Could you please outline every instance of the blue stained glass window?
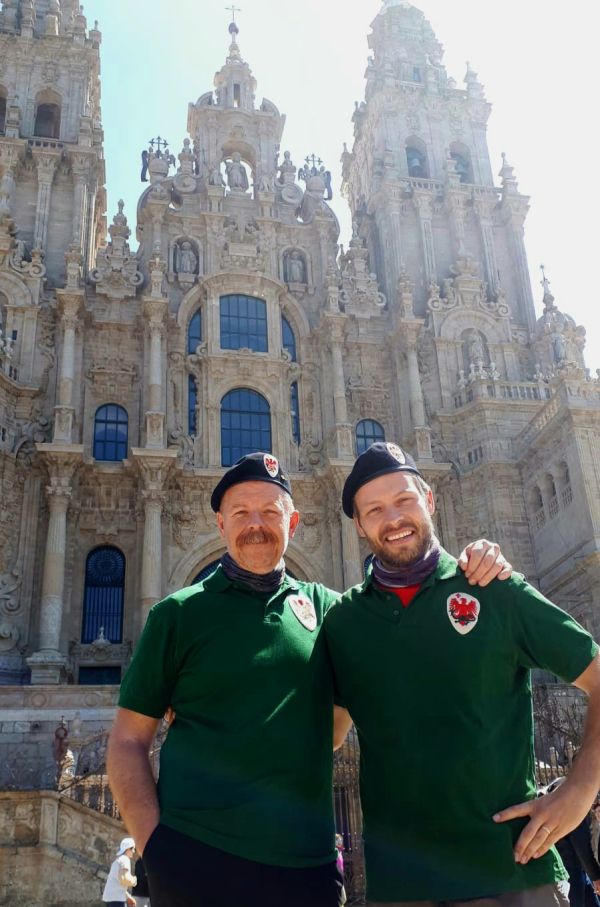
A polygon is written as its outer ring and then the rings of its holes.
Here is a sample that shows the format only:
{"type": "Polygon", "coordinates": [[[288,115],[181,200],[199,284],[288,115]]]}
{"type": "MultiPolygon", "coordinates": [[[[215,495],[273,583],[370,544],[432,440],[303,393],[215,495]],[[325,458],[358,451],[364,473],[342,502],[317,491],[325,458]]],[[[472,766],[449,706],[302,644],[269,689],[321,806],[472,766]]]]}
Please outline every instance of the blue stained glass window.
{"type": "Polygon", "coordinates": [[[294,362],[297,361],[297,353],[295,336],[292,328],[285,316],[282,316],[281,322],[282,324],[282,342],[283,348],[287,351],[294,362]]]}
{"type": "Polygon", "coordinates": [[[86,562],[82,631],[82,643],[90,643],[99,637],[101,628],[106,639],[113,643],[120,643],[122,639],[125,569],[125,557],[119,549],[111,546],[102,546],[89,553],[86,562]]]}
{"type": "Polygon", "coordinates": [[[231,391],[224,396],[221,403],[221,461],[223,466],[231,466],[244,455],[257,451],[271,452],[271,421],[269,404],[263,396],[255,391],[245,388],[240,388],[231,391]]]}
{"type": "Polygon", "coordinates": [[[189,374],[188,381],[188,432],[190,436],[195,436],[197,432],[197,401],[198,397],[197,386],[197,382],[195,376],[189,374]]]}
{"type": "Polygon", "coordinates": [[[199,309],[191,319],[188,329],[188,339],[187,350],[189,355],[195,354],[197,347],[202,341],[202,327],[201,312],[199,309]]]}
{"type": "Polygon", "coordinates": [[[299,398],[298,386],[297,382],[293,382],[291,386],[290,393],[291,423],[292,421],[292,436],[295,443],[299,445],[301,440],[300,427],[299,398]]]}
{"type": "Polygon", "coordinates": [[[356,452],[358,456],[365,451],[372,444],[378,441],[385,441],[385,433],[383,427],[376,421],[367,419],[359,422],[356,428],[356,452]]]}
{"type": "Polygon", "coordinates": [[[128,440],[128,415],[124,408],[115,404],[109,404],[101,407],[97,410],[95,418],[93,455],[96,460],[107,461],[119,461],[127,458],[128,440]]]}
{"type": "Polygon", "coordinates": [[[233,349],[248,348],[256,352],[268,352],[266,303],[264,300],[240,294],[221,296],[220,303],[220,323],[221,349],[233,349]]]}

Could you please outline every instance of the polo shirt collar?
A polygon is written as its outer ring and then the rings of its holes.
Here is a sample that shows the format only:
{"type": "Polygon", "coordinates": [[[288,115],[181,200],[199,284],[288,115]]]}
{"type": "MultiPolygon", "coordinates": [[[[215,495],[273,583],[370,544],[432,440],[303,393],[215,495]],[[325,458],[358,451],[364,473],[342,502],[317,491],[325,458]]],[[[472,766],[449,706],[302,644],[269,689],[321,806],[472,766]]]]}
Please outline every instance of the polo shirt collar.
{"type": "MultiPolygon", "coordinates": [[[[420,589],[428,588],[436,583],[453,577],[461,572],[458,566],[458,561],[444,549],[442,547],[440,558],[437,566],[435,570],[421,585],[420,589]]],[[[363,592],[370,588],[379,589],[375,582],[373,574],[373,567],[371,562],[368,568],[366,577],[361,587],[363,592]]]]}
{"type": "MultiPolygon", "coordinates": [[[[236,587],[242,587],[248,591],[252,591],[249,587],[239,581],[230,580],[225,574],[220,564],[214,572],[204,580],[204,588],[211,592],[223,592],[229,588],[236,587]]],[[[273,595],[276,595],[283,591],[297,591],[300,587],[298,582],[286,572],[284,579],[279,588],[274,591],[273,595]]]]}

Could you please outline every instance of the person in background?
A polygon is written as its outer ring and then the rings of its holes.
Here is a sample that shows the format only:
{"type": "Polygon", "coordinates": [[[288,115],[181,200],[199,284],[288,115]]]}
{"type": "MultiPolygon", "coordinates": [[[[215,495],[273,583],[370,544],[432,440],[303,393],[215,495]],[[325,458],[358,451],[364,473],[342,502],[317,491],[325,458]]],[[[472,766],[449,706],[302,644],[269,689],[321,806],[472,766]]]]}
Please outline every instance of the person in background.
{"type": "MultiPolygon", "coordinates": [[[[344,878],[344,865],[343,850],[344,846],[343,837],[340,833],[336,834],[337,867],[343,880],[344,878]]],[[[347,902],[347,896],[345,886],[342,886],[341,903],[342,907],[347,902]]]]}
{"type": "Polygon", "coordinates": [[[116,857],[111,866],[102,897],[103,902],[110,907],[122,907],[126,904],[130,907],[136,907],[136,902],[127,889],[136,886],[137,880],[131,870],[131,861],[135,852],[135,843],[132,837],[124,837],[121,842],[116,857]]]}

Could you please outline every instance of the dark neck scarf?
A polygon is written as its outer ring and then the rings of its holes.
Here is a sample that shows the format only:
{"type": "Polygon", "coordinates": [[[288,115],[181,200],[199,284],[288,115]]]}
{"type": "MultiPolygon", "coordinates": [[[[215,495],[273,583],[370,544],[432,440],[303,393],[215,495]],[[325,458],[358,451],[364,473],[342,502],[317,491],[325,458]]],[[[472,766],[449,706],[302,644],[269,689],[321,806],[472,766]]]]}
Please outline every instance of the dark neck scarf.
{"type": "Polygon", "coordinates": [[[275,592],[281,585],[285,576],[285,564],[283,558],[273,571],[266,574],[256,574],[244,569],[226,552],[221,559],[221,565],[224,573],[227,578],[232,581],[240,582],[250,587],[253,591],[264,594],[275,592]]]}
{"type": "Polygon", "coordinates": [[[385,568],[377,556],[373,560],[373,575],[377,584],[386,588],[397,588],[405,586],[421,585],[437,568],[441,554],[441,547],[438,539],[434,536],[429,547],[425,553],[415,561],[403,567],[395,567],[392,571],[385,568]]]}

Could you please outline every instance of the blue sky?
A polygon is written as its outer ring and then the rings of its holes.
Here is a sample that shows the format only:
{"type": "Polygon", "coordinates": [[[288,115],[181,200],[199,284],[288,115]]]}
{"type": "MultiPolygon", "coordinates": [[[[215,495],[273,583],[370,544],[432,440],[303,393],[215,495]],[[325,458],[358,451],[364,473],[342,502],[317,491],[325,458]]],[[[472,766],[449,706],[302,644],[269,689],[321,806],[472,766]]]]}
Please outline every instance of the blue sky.
{"type": "MultiPolygon", "coordinates": [[[[531,196],[532,207],[526,226],[526,240],[536,305],[541,313],[540,262],[545,262],[557,304],[588,329],[587,365],[600,368],[600,309],[595,279],[600,191],[597,169],[595,7],[586,0],[572,0],[568,5],[512,0],[495,3],[467,0],[422,0],[421,6],[446,50],[445,65],[460,85],[469,59],[484,85],[493,110],[488,133],[493,170],[499,172],[503,150],[514,167],[521,191],[531,196]]],[[[87,0],[85,11],[90,27],[97,18],[102,32],[102,104],[106,143],[109,222],[122,196],[131,227],[135,228],[136,203],[143,187],[139,181],[140,151],[157,132],[168,138],[173,154],[180,152],[187,125],[187,105],[212,87],[214,72],[222,67],[228,47],[229,0],[152,0],[87,0]]],[[[353,101],[363,99],[369,25],[380,8],[379,0],[280,0],[239,0],[242,10],[238,15],[241,51],[258,81],[258,98],[269,97],[287,117],[282,147],[290,149],[296,164],[313,151],[322,157],[339,185],[339,160],[344,140],[351,147],[353,101]]],[[[346,204],[337,191],[332,204],[342,224],[342,241],[346,242],[349,225],[346,204]]]]}

